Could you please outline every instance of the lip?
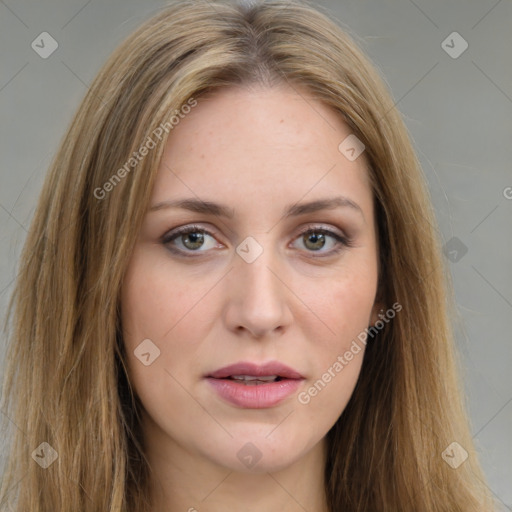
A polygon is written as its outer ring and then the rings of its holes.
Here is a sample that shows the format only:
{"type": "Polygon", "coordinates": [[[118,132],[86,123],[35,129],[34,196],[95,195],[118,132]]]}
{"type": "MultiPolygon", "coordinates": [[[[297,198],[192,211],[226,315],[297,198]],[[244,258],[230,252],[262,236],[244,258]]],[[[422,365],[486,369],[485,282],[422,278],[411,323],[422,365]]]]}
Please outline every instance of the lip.
{"type": "Polygon", "coordinates": [[[240,362],[223,367],[207,375],[209,377],[220,379],[235,375],[267,376],[272,375],[276,375],[288,379],[302,379],[304,378],[300,373],[278,361],[272,361],[261,365],[249,362],[240,362]]]}
{"type": "Polygon", "coordinates": [[[304,378],[299,372],[277,361],[273,361],[260,365],[249,362],[239,362],[219,369],[205,376],[207,380],[219,396],[231,404],[243,408],[260,409],[274,407],[295,392],[301,384],[304,378]],[[227,378],[234,375],[266,376],[273,375],[279,376],[282,380],[263,384],[247,385],[227,378]]]}

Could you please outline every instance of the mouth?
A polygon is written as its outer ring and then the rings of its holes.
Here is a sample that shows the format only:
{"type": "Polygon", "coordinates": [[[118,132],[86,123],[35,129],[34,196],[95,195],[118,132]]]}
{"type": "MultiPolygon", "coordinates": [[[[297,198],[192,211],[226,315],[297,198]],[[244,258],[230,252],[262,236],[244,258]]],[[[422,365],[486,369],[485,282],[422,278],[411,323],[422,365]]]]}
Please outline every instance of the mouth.
{"type": "Polygon", "coordinates": [[[241,362],[221,368],[205,376],[219,396],[224,400],[237,407],[258,409],[272,407],[278,404],[297,390],[304,378],[299,372],[279,362],[272,362],[262,365],[251,363],[241,362]]]}
{"type": "Polygon", "coordinates": [[[277,375],[267,376],[261,376],[261,377],[250,375],[235,375],[224,378],[226,380],[232,380],[239,383],[250,386],[257,385],[262,385],[283,380],[283,377],[277,375]]]}

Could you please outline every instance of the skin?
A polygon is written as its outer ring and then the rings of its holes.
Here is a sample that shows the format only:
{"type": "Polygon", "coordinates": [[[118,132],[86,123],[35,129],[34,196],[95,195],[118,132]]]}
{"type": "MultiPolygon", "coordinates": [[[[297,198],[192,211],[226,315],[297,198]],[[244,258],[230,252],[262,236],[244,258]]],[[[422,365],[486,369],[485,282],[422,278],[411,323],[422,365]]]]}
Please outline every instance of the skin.
{"type": "Polygon", "coordinates": [[[325,436],[343,411],[353,391],[360,372],[364,347],[307,405],[298,401],[298,393],[307,390],[346,352],[357,335],[374,322],[382,305],[375,303],[378,273],[378,246],[372,194],[363,155],[351,162],[338,150],[339,143],[352,132],[337,114],[304,92],[283,85],[275,88],[229,88],[200,99],[198,104],[171,132],[158,173],[149,208],[163,201],[192,198],[223,204],[234,211],[233,219],[188,211],[182,208],[161,208],[147,213],[127,271],[122,292],[122,318],[130,382],[143,403],[143,429],[148,459],[152,468],[151,494],[156,512],[236,510],[278,512],[327,511],[324,490],[325,436]],[[203,377],[210,372],[238,361],[266,362],[280,360],[306,377],[297,392],[272,408],[246,409],[225,402],[203,377]],[[283,218],[285,206],[342,195],[352,199],[362,211],[345,206],[283,218]],[[182,236],[164,245],[161,237],[178,227],[196,223],[208,232],[201,247],[182,236]],[[327,234],[323,242],[302,236],[301,229],[321,227],[352,238],[353,247],[345,247],[327,234]],[[247,236],[255,238],[264,251],[253,263],[246,263],[235,250],[247,236]],[[133,352],[144,339],[151,339],[161,355],[146,367],[133,352]],[[262,457],[252,469],[244,466],[236,455],[247,442],[254,443],[262,457]],[[170,252],[172,248],[193,254],[189,258],[170,252]]]}

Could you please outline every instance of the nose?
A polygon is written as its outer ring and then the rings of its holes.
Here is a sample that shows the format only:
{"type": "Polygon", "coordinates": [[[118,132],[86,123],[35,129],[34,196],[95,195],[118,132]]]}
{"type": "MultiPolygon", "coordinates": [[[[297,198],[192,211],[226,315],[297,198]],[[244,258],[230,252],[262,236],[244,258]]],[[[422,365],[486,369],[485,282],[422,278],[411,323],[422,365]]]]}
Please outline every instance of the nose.
{"type": "Polygon", "coordinates": [[[226,284],[228,299],[225,305],[224,318],[227,328],[239,335],[243,334],[258,338],[283,334],[292,321],[292,314],[289,303],[292,293],[286,284],[286,280],[276,258],[272,257],[269,250],[265,250],[254,262],[248,263],[235,255],[234,267],[228,275],[228,280],[226,284]]]}

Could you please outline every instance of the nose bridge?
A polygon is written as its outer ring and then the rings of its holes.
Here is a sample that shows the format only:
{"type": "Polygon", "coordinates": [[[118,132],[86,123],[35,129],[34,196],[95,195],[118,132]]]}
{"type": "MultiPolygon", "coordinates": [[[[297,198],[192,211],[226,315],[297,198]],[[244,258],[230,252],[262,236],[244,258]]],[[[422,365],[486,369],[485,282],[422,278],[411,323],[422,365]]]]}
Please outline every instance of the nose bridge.
{"type": "MultiPolygon", "coordinates": [[[[270,244],[266,244],[260,255],[254,261],[249,262],[241,258],[235,264],[234,272],[236,279],[243,283],[244,295],[247,299],[251,300],[265,299],[267,305],[273,302],[278,302],[282,297],[279,288],[280,283],[270,269],[274,269],[278,267],[276,255],[270,244]]],[[[264,304],[259,305],[264,307],[264,304]]]]}
{"type": "Polygon", "coordinates": [[[290,321],[290,312],[288,302],[288,293],[282,281],[276,277],[275,273],[279,273],[279,258],[267,237],[266,244],[259,244],[260,252],[255,259],[245,258],[244,253],[240,253],[240,247],[250,253],[258,248],[249,241],[248,246],[240,245],[235,256],[234,267],[230,274],[228,314],[228,322],[231,328],[240,330],[241,326],[255,335],[262,335],[285,325],[290,321]]]}

